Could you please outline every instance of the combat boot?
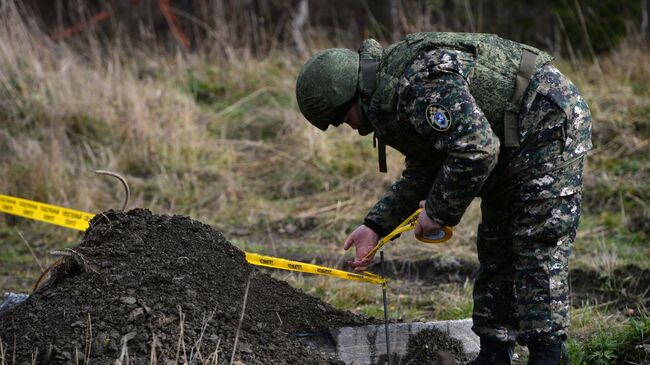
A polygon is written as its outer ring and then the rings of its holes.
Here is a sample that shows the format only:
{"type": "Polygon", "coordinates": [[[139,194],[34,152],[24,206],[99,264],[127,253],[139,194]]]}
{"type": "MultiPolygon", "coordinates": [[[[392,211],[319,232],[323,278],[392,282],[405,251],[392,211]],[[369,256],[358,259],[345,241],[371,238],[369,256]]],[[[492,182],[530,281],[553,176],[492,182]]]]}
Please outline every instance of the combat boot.
{"type": "Polygon", "coordinates": [[[513,342],[501,342],[485,338],[480,338],[480,351],[478,357],[465,365],[511,365],[515,346],[513,342]]]}
{"type": "Polygon", "coordinates": [[[563,343],[550,343],[538,341],[528,343],[529,355],[528,365],[568,365],[568,356],[563,343]]]}

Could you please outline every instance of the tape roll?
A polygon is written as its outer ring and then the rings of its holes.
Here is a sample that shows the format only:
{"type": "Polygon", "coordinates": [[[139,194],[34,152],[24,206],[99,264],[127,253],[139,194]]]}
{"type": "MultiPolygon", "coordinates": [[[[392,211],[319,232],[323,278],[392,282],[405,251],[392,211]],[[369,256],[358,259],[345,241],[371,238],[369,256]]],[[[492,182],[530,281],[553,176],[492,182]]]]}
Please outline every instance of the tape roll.
{"type": "Polygon", "coordinates": [[[432,235],[419,236],[415,235],[416,239],[420,241],[425,243],[432,244],[442,243],[448,241],[453,235],[453,228],[444,226],[432,235]]]}

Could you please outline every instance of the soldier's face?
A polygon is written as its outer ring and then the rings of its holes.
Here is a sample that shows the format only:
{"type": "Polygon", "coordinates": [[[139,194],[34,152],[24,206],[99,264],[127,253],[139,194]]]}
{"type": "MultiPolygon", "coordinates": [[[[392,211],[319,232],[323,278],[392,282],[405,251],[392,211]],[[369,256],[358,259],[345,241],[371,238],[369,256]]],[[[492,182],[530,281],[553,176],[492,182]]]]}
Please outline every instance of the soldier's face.
{"type": "Polygon", "coordinates": [[[361,133],[359,129],[361,123],[361,119],[360,112],[358,107],[358,103],[354,103],[350,109],[345,116],[343,122],[344,123],[348,125],[353,129],[358,131],[361,135],[366,135],[361,133]]]}

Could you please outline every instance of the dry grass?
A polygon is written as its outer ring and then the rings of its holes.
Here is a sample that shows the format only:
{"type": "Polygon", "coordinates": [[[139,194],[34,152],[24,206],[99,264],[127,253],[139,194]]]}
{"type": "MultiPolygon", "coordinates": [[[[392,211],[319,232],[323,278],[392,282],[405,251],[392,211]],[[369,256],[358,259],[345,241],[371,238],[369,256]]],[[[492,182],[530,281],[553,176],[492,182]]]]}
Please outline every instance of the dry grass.
{"type": "MultiPolygon", "coordinates": [[[[119,207],[123,193],[110,180],[97,177],[93,171],[104,168],[125,175],[133,191],[130,207],[146,207],[157,213],[185,214],[220,228],[240,247],[270,254],[296,253],[302,257],[321,257],[340,263],[346,259],[339,245],[389,183],[399,175],[403,158],[389,150],[389,175],[378,174],[371,138],[359,138],[353,131],[340,128],[323,134],[303,121],[293,99],[295,76],[304,59],[277,53],[264,60],[253,59],[244,52],[228,60],[211,53],[171,53],[115,40],[114,44],[102,47],[90,36],[71,43],[53,43],[21,14],[12,1],[1,1],[0,12],[0,192],[93,212],[119,207]],[[314,220],[310,227],[292,234],[278,234],[278,227],[314,220]]],[[[590,102],[594,118],[595,149],[589,159],[585,181],[585,207],[582,226],[576,246],[575,265],[610,271],[629,262],[647,267],[650,187],[650,52],[631,43],[600,59],[600,69],[587,61],[576,68],[560,61],[559,66],[574,80],[590,102]]],[[[471,283],[431,288],[395,281],[390,298],[396,316],[409,319],[465,317],[471,308],[471,283]]],[[[335,305],[375,315],[381,310],[381,292],[374,287],[291,274],[279,276],[335,305]]],[[[436,246],[422,245],[407,235],[391,245],[388,252],[391,259],[409,260],[441,254],[474,259],[475,232],[481,213],[475,201],[457,228],[453,242],[436,246]]],[[[0,254],[9,288],[26,290],[39,272],[27,250],[11,249],[0,254]]],[[[75,244],[79,236],[59,229],[13,220],[20,226],[36,255],[43,257],[49,248],[75,244]]],[[[594,331],[596,321],[616,322],[587,308],[576,311],[575,331],[581,335],[594,331]]],[[[19,235],[0,226],[0,237],[11,247],[24,247],[19,235]]],[[[6,363],[7,349],[0,346],[1,364],[6,363]]],[[[217,349],[206,362],[216,361],[217,349]]]]}
{"type": "MultiPolygon", "coordinates": [[[[293,104],[293,75],[301,60],[279,56],[263,61],[245,58],[232,63],[214,61],[210,54],[177,55],[163,54],[153,56],[146,50],[117,45],[106,51],[95,50],[92,44],[73,45],[88,52],[81,54],[65,44],[50,44],[44,35],[18,16],[12,2],[6,2],[0,14],[0,67],[4,70],[0,77],[0,115],[5,126],[0,133],[0,147],[5,157],[0,165],[0,191],[95,212],[118,206],[119,192],[111,183],[94,176],[94,169],[102,168],[124,174],[135,191],[131,206],[144,206],[161,213],[181,213],[212,222],[252,226],[265,219],[277,220],[332,206],[337,207],[328,211],[334,218],[355,217],[377,191],[376,187],[391,179],[372,173],[365,173],[374,162],[368,140],[358,142],[351,131],[337,131],[326,136],[303,123],[293,104]]],[[[398,171],[399,163],[393,163],[393,177],[398,171]]]]}

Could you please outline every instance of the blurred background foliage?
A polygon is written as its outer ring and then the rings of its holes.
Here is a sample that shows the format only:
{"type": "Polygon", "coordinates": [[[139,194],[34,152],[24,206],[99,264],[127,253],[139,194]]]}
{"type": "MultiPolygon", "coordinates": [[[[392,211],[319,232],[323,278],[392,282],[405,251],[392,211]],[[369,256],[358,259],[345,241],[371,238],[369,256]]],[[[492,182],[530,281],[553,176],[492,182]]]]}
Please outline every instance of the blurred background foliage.
{"type": "Polygon", "coordinates": [[[648,0],[642,0],[361,0],[357,1],[343,0],[316,1],[298,0],[119,0],[112,1],[79,0],[73,1],[25,0],[24,4],[38,13],[42,22],[57,35],[76,23],[88,21],[103,11],[110,15],[94,23],[107,35],[113,36],[115,32],[127,34],[132,38],[149,42],[174,37],[173,32],[160,31],[168,28],[170,20],[159,8],[172,7],[182,33],[188,38],[190,47],[220,47],[224,49],[234,46],[249,49],[257,56],[263,56],[276,49],[292,49],[305,52],[304,43],[311,40],[304,33],[317,33],[330,39],[335,38],[346,44],[356,44],[366,37],[372,37],[384,41],[397,41],[405,34],[418,30],[445,31],[488,32],[545,49],[559,55],[574,57],[597,54],[616,48],[622,40],[632,37],[646,39],[648,24],[648,0]]]}

